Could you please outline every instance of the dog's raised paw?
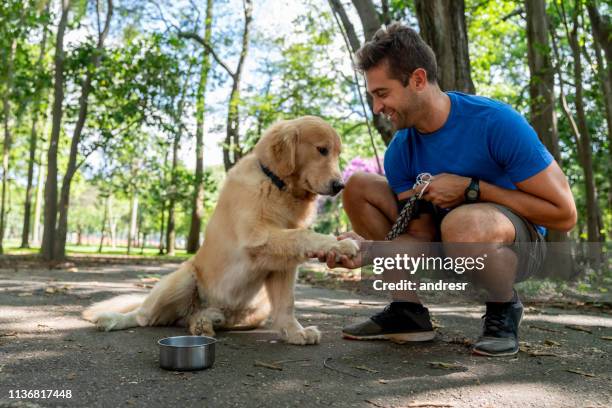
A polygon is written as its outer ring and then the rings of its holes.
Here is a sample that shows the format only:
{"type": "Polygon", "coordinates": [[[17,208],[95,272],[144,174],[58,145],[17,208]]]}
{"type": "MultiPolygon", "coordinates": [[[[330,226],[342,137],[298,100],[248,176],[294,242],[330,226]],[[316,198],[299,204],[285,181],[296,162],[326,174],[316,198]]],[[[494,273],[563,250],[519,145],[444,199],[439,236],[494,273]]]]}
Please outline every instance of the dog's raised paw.
{"type": "Polygon", "coordinates": [[[356,256],[359,250],[359,245],[355,240],[351,239],[342,239],[344,240],[337,241],[332,250],[337,252],[338,254],[347,256],[352,257],[356,256]]]}
{"type": "Polygon", "coordinates": [[[321,338],[321,334],[316,326],[309,326],[293,332],[287,333],[286,341],[290,344],[301,345],[318,344],[321,338]]]}

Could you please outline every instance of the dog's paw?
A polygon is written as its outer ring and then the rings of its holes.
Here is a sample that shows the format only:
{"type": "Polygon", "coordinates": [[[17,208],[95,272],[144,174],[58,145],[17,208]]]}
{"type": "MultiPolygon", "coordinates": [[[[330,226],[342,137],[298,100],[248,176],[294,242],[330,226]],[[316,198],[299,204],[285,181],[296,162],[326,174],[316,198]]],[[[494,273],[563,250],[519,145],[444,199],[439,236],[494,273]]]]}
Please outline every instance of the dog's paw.
{"type": "Polygon", "coordinates": [[[114,330],[117,326],[119,322],[123,317],[122,313],[112,312],[106,312],[99,315],[98,316],[95,322],[97,329],[101,331],[110,331],[114,330]]]}
{"type": "Polygon", "coordinates": [[[286,333],[286,342],[290,344],[301,345],[315,344],[319,344],[321,338],[321,334],[316,326],[309,326],[304,328],[294,331],[286,333]]]}
{"type": "Polygon", "coordinates": [[[193,319],[189,326],[189,331],[191,335],[201,336],[205,336],[214,337],[215,333],[213,326],[213,324],[209,319],[205,318],[196,318],[198,319],[193,319]]]}
{"type": "Polygon", "coordinates": [[[336,241],[334,245],[332,246],[331,251],[335,251],[337,255],[345,255],[351,258],[356,256],[359,250],[359,245],[356,240],[350,239],[345,239],[336,241]]]}

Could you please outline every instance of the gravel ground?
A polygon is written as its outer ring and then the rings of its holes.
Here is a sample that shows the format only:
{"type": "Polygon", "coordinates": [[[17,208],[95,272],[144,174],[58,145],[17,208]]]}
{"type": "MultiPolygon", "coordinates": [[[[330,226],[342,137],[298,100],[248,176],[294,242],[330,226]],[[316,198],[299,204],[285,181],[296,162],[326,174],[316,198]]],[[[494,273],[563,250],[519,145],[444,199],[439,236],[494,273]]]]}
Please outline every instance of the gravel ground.
{"type": "Polygon", "coordinates": [[[351,407],[596,407],[611,406],[612,373],[610,360],[612,328],[612,318],[608,313],[543,307],[529,308],[521,329],[522,351],[516,358],[488,358],[469,354],[469,342],[478,335],[483,308],[476,304],[428,305],[438,327],[437,340],[419,344],[396,344],[384,341],[364,342],[343,340],[340,335],[342,326],[368,316],[384,306],[384,299],[341,291],[298,285],[296,292],[298,315],[301,323],[318,325],[324,335],[320,345],[301,347],[284,344],[269,330],[218,333],[216,363],[210,370],[183,373],[159,369],[157,339],[185,333],[182,327],[140,328],[119,332],[101,333],[78,315],[90,303],[121,293],[145,292],[156,277],[172,271],[177,264],[111,264],[103,263],[49,270],[35,264],[5,263],[0,272],[0,407],[132,407],[299,407],[322,406],[351,407]],[[17,390],[70,390],[71,398],[10,398],[17,390]],[[276,365],[278,369],[263,367],[255,362],[276,365]]]}

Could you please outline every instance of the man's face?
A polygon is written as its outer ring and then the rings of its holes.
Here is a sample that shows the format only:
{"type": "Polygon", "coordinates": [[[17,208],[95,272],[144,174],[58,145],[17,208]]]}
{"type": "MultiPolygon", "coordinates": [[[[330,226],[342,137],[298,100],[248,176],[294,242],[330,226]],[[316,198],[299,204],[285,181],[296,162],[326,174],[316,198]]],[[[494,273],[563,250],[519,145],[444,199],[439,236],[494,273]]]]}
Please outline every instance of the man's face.
{"type": "Polygon", "coordinates": [[[405,87],[401,81],[390,77],[387,66],[387,61],[383,62],[365,72],[368,93],[373,97],[373,110],[375,114],[384,114],[391,122],[395,130],[413,127],[421,110],[420,94],[414,88],[414,80],[411,78],[405,87]]]}

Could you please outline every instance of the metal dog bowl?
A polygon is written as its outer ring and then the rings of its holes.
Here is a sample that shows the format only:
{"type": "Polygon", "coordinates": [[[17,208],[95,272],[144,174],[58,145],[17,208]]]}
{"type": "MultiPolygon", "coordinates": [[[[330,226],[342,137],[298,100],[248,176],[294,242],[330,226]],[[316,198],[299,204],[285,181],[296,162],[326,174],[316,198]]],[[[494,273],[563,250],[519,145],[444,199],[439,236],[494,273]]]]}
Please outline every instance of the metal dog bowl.
{"type": "Polygon", "coordinates": [[[160,349],[160,365],[163,369],[178,371],[186,371],[199,370],[211,367],[214,363],[215,355],[215,344],[217,340],[211,337],[199,336],[177,336],[160,339],[158,342],[160,349]]]}

